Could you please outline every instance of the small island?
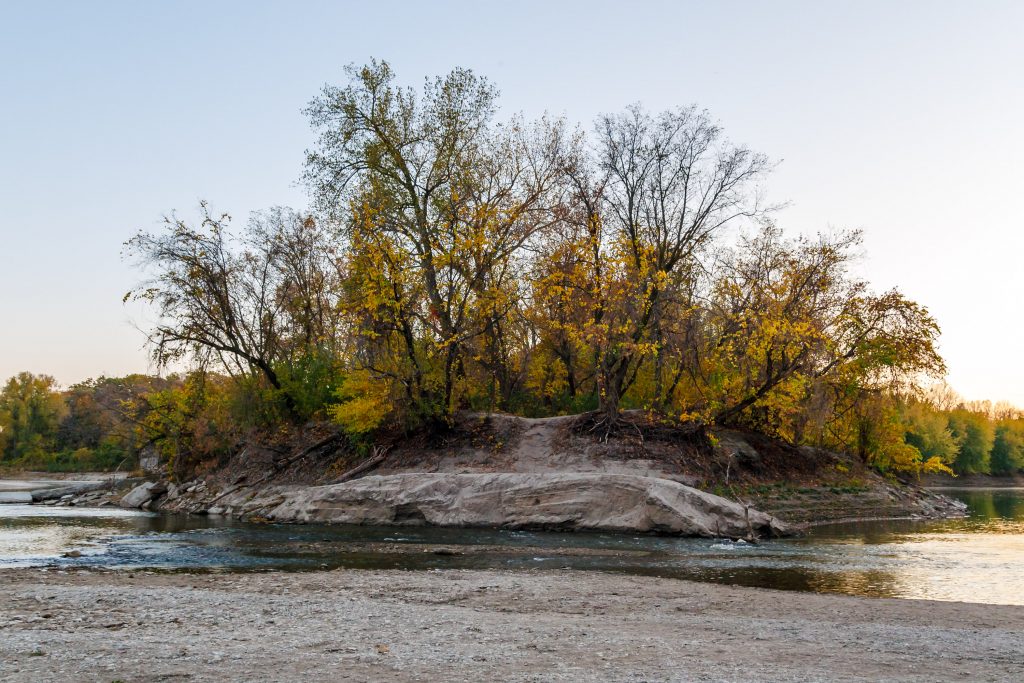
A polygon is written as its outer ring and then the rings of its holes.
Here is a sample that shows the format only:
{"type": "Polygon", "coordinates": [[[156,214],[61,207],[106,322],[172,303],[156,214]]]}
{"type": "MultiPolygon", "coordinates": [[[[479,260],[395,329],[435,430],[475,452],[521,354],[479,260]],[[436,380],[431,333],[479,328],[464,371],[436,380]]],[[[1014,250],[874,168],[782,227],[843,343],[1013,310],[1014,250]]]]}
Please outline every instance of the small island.
{"type": "MultiPolygon", "coordinates": [[[[1020,539],[1024,539],[1024,413],[1009,402],[972,401],[953,391],[934,301],[869,274],[869,229],[790,228],[787,206],[769,191],[781,160],[736,141],[712,113],[688,100],[664,104],[672,79],[663,76],[654,108],[628,102],[584,122],[561,114],[509,112],[495,82],[465,66],[416,82],[382,59],[365,59],[304,98],[309,143],[293,176],[306,204],[295,208],[268,201],[240,220],[214,198],[122,232],[109,247],[131,271],[117,295],[146,355],[139,367],[68,384],[19,364],[0,390],[0,678],[13,681],[727,681],[1024,680],[1020,539]]],[[[556,112],[568,107],[553,90],[546,105],[556,112]]],[[[23,334],[11,323],[0,338],[23,334]]]]}

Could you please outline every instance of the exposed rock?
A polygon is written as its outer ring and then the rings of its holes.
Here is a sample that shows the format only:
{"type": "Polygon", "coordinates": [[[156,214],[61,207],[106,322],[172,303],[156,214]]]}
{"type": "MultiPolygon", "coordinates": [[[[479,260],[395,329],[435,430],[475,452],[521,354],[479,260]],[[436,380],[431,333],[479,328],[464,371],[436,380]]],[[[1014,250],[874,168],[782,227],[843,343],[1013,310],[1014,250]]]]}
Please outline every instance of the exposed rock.
{"type": "Polygon", "coordinates": [[[41,502],[49,500],[69,500],[75,496],[86,492],[98,490],[108,486],[108,482],[102,481],[96,481],[92,482],[81,482],[71,485],[36,489],[31,492],[31,497],[34,502],[41,502]]]}
{"type": "Polygon", "coordinates": [[[134,488],[120,500],[120,506],[126,508],[140,508],[158,495],[167,489],[160,484],[153,482],[148,482],[139,485],[134,488]]]}
{"type": "Polygon", "coordinates": [[[147,445],[141,451],[138,458],[139,466],[142,470],[148,473],[159,473],[161,470],[160,458],[157,449],[152,445],[147,445]]]}
{"type": "Polygon", "coordinates": [[[0,504],[29,504],[33,502],[33,497],[31,493],[26,491],[12,491],[8,492],[0,492],[0,504]]]}
{"type": "MultiPolygon", "coordinates": [[[[335,485],[271,490],[266,495],[283,496],[283,501],[264,515],[275,521],[325,522],[374,525],[429,525],[459,527],[469,526],[662,533],[675,535],[741,538],[752,532],[762,535],[784,535],[791,530],[774,517],[711,494],[662,478],[586,473],[485,473],[463,474],[424,473],[372,476],[335,485]]],[[[243,505],[251,512],[261,507],[261,495],[243,505]]]]}

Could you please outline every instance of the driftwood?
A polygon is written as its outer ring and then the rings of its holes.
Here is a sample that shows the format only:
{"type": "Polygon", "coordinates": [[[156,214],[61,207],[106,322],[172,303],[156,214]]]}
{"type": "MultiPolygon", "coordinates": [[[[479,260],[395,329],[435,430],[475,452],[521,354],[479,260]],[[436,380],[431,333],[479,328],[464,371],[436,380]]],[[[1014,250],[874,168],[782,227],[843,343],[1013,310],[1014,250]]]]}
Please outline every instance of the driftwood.
{"type": "Polygon", "coordinates": [[[370,458],[354,468],[342,474],[331,482],[333,484],[345,482],[364,472],[374,468],[381,464],[387,458],[390,448],[387,446],[374,446],[372,451],[373,455],[370,458]]]}
{"type": "Polygon", "coordinates": [[[274,461],[274,469],[278,471],[285,469],[299,460],[324,447],[336,441],[341,438],[339,434],[333,434],[308,447],[299,453],[282,461],[274,461]]]}
{"type": "Polygon", "coordinates": [[[753,528],[750,518],[750,504],[742,500],[740,502],[743,507],[745,519],[748,530],[748,535],[746,540],[750,543],[754,544],[758,544],[758,537],[753,528]]]}
{"type": "MultiPolygon", "coordinates": [[[[729,468],[727,464],[726,475],[726,483],[729,487],[732,498],[743,507],[745,520],[748,531],[747,537],[743,540],[755,545],[759,545],[759,538],[753,527],[750,518],[750,511],[752,507],[749,501],[739,496],[735,487],[728,483],[729,475],[729,468]]],[[[730,454],[728,462],[731,465],[734,455],[730,454]]]]}

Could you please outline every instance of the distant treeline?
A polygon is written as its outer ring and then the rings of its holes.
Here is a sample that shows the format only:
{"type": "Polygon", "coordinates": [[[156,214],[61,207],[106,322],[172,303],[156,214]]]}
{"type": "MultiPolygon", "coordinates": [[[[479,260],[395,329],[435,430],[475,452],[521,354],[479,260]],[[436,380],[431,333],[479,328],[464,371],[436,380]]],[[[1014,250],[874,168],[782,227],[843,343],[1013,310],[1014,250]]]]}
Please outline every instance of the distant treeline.
{"type": "Polygon", "coordinates": [[[8,379],[0,391],[0,465],[22,469],[44,471],[105,471],[119,468],[130,471],[135,468],[138,450],[144,441],[138,427],[138,418],[146,414],[150,397],[171,384],[166,380],[141,375],[91,380],[60,391],[52,377],[24,372],[8,379]]]}
{"type": "Polygon", "coordinates": [[[964,402],[945,387],[936,386],[921,399],[901,403],[899,414],[901,427],[905,430],[905,442],[927,458],[938,458],[959,474],[978,474],[1011,475],[1024,471],[1024,413],[1013,406],[1005,403],[992,404],[987,401],[964,402]]]}
{"type": "Polygon", "coordinates": [[[256,396],[251,386],[221,375],[202,372],[164,377],[135,374],[120,378],[101,377],[60,389],[52,377],[24,372],[10,378],[0,389],[0,468],[43,471],[132,471],[138,466],[140,454],[148,450],[169,468],[180,468],[184,462],[206,462],[227,454],[255,429],[264,434],[280,419],[275,413],[260,413],[260,406],[275,406],[276,399],[256,396]]]}

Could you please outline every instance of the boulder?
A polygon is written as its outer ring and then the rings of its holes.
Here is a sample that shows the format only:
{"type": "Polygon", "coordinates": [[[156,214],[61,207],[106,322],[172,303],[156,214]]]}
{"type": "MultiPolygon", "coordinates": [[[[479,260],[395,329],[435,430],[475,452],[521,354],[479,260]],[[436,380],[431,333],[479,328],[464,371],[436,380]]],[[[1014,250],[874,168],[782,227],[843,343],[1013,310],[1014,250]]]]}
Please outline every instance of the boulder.
{"type": "Polygon", "coordinates": [[[666,479],[622,474],[580,473],[413,473],[367,477],[339,484],[272,491],[272,495],[283,499],[264,516],[277,521],[324,522],[370,525],[429,525],[455,527],[494,527],[653,533],[690,536],[743,538],[752,532],[763,537],[788,534],[792,530],[774,517],[723,498],[666,479]]]}
{"type": "Polygon", "coordinates": [[[161,493],[166,490],[163,486],[153,482],[146,482],[135,487],[120,499],[120,506],[126,508],[140,508],[161,493]]]}

